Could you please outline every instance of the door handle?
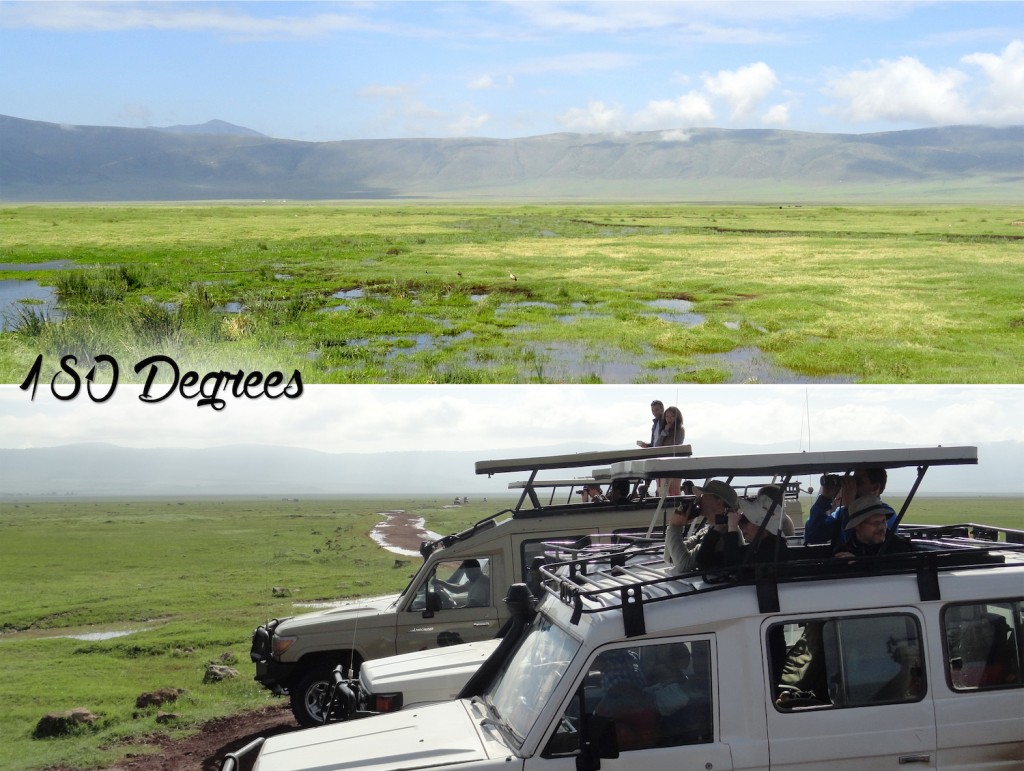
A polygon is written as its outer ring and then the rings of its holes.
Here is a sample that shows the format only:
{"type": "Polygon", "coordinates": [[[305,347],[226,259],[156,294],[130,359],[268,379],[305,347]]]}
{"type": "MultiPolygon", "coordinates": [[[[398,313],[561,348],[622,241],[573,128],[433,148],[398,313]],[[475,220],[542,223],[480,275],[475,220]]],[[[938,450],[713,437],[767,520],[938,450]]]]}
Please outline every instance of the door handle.
{"type": "Polygon", "coordinates": [[[914,763],[930,763],[930,755],[924,754],[920,755],[915,755],[899,756],[898,761],[900,765],[914,763]]]}

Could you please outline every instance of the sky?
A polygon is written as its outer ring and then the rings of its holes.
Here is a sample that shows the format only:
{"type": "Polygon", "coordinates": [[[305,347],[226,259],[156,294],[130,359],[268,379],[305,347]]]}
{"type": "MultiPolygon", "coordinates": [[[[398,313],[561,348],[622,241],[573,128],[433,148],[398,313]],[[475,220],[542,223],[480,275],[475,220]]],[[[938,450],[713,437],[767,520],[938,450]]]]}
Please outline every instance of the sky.
{"type": "Polygon", "coordinates": [[[676,140],[692,127],[767,128],[856,134],[955,124],[1024,125],[1024,13],[1019,2],[809,2],[476,2],[65,2],[0,0],[0,112],[15,117],[63,124],[144,127],[200,124],[216,118],[279,138],[312,141],[422,137],[519,137],[561,132],[663,131],[676,140]]]}
{"type": "Polygon", "coordinates": [[[216,447],[248,443],[313,449],[335,453],[381,453],[410,450],[466,450],[479,452],[478,461],[531,456],[539,447],[572,446],[566,453],[634,447],[637,439],[649,439],[651,399],[681,407],[688,442],[699,456],[784,451],[971,445],[984,446],[975,479],[976,491],[1024,493],[1019,477],[1006,478],[1007,458],[1020,458],[1024,426],[1024,386],[885,386],[837,385],[679,386],[308,386],[298,399],[230,399],[220,412],[177,396],[158,403],[142,403],[138,386],[120,385],[109,402],[93,403],[83,396],[62,402],[41,386],[34,400],[16,386],[0,386],[0,448],[46,447],[85,442],[105,442],[126,447],[216,447]],[[986,465],[1004,477],[996,480],[986,473],[986,465]]]}

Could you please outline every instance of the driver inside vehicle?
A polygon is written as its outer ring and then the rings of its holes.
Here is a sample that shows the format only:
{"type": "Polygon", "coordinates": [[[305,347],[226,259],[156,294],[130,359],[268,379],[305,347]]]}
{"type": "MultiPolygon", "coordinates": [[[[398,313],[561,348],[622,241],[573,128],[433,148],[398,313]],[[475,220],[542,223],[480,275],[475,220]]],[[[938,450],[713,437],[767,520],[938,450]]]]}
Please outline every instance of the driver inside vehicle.
{"type": "Polygon", "coordinates": [[[479,560],[471,558],[463,561],[459,567],[452,575],[448,581],[435,578],[432,582],[433,587],[442,594],[450,603],[445,603],[449,607],[459,608],[466,607],[487,607],[490,603],[490,579],[483,571],[479,560]]]}

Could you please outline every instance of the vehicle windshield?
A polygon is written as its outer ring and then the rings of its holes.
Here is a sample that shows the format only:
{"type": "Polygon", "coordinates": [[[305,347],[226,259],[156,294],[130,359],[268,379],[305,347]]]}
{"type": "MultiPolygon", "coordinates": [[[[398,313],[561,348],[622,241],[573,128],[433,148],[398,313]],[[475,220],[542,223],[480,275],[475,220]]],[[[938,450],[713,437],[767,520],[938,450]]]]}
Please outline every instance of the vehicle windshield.
{"type": "Polygon", "coordinates": [[[485,696],[487,703],[495,713],[495,717],[513,733],[521,743],[534,723],[540,710],[549,702],[575,654],[580,650],[581,643],[544,616],[539,616],[518,649],[492,683],[485,696]]]}

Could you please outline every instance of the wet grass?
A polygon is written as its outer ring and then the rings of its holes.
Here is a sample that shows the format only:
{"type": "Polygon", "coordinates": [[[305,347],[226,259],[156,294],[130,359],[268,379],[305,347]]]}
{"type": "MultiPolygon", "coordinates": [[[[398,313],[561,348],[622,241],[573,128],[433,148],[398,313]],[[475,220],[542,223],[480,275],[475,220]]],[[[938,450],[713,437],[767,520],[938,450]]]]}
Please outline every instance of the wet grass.
{"type": "Polygon", "coordinates": [[[312,204],[299,206],[29,206],[0,208],[0,264],[70,260],[74,269],[21,271],[15,276],[54,285],[65,319],[23,324],[0,336],[0,379],[20,383],[39,352],[54,371],[62,353],[73,352],[85,363],[102,352],[117,357],[125,379],[135,361],[162,352],[190,369],[300,370],[306,383],[391,382],[734,382],[738,381],[1019,382],[1024,354],[1024,276],[1018,256],[1024,236],[1020,211],[1006,207],[931,207],[548,205],[501,206],[312,204]],[[749,349],[768,363],[751,376],[725,354],[749,349]],[[675,319],[652,301],[692,302],[691,310],[675,319]]]}

